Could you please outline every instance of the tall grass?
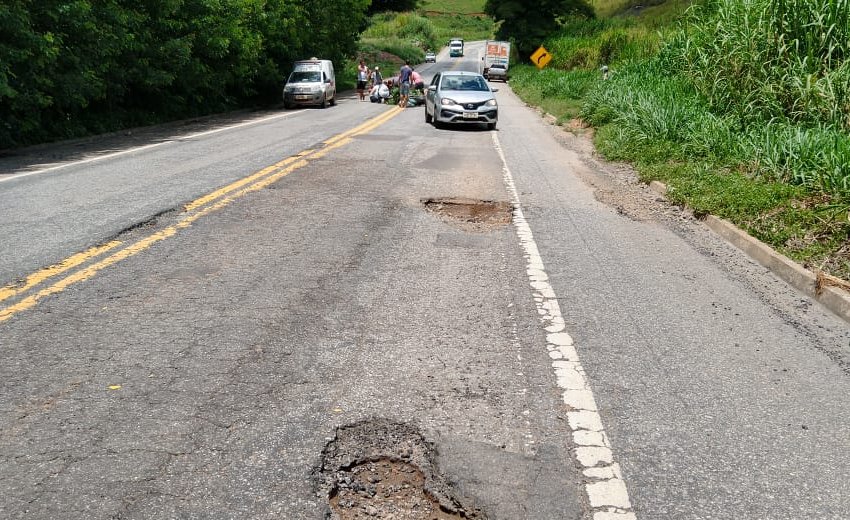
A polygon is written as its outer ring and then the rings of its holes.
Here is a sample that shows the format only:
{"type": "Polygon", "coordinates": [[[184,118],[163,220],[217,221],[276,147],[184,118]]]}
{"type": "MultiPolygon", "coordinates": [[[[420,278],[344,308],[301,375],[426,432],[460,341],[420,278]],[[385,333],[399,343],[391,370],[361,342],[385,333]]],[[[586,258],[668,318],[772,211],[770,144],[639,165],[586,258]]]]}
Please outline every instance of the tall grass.
{"type": "Polygon", "coordinates": [[[738,120],[743,142],[758,175],[803,185],[810,189],[850,197],[850,167],[848,163],[850,120],[850,0],[712,0],[691,10],[681,30],[661,53],[660,58],[669,68],[681,71],[704,98],[713,112],[738,120]]]}
{"type": "Polygon", "coordinates": [[[758,171],[762,176],[789,183],[802,185],[814,191],[839,194],[845,197],[850,197],[850,136],[843,132],[830,128],[807,128],[774,122],[763,126],[752,126],[743,141],[745,153],[758,161],[758,171]]]}
{"type": "Polygon", "coordinates": [[[666,153],[678,158],[699,157],[708,158],[716,162],[729,162],[742,155],[742,150],[735,135],[737,121],[732,116],[718,116],[711,112],[706,102],[684,77],[670,74],[665,70],[662,62],[655,60],[628,66],[612,76],[611,80],[598,83],[596,87],[588,92],[580,116],[595,126],[614,124],[619,128],[619,139],[628,142],[628,148],[649,147],[663,143],[670,144],[666,153]]]}
{"type": "Polygon", "coordinates": [[[661,40],[657,31],[650,30],[629,20],[594,19],[596,20],[576,20],[563,25],[561,31],[548,39],[544,44],[553,56],[550,66],[557,69],[596,68],[604,64],[608,65],[626,63],[637,60],[647,59],[657,53],[661,40]]]}
{"type": "Polygon", "coordinates": [[[806,125],[831,126],[850,131],[850,0],[710,0],[693,9],[678,38],[671,42],[669,51],[675,54],[684,70],[718,110],[734,110],[746,121],[760,122],[781,119],[806,125]]]}
{"type": "Polygon", "coordinates": [[[594,85],[597,80],[598,73],[594,71],[583,70],[566,73],[553,68],[538,70],[534,66],[524,65],[518,65],[511,68],[511,86],[513,90],[522,92],[524,97],[529,101],[535,104],[539,104],[544,100],[550,98],[558,98],[564,100],[577,100],[582,99],[589,89],[594,85]]]}

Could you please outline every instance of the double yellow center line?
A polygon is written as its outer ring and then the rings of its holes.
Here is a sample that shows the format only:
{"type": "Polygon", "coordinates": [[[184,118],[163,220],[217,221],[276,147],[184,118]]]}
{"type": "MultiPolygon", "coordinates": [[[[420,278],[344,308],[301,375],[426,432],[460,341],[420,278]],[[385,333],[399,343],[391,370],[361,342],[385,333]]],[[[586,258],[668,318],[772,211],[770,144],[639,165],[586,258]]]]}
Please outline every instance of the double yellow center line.
{"type": "Polygon", "coordinates": [[[310,161],[323,157],[333,150],[349,143],[356,136],[370,132],[399,114],[402,110],[396,107],[375,118],[325,141],[316,149],[308,149],[201,197],[185,205],[180,218],[176,223],[130,244],[115,240],[86,250],[28,276],[20,283],[0,288],[0,304],[6,300],[19,299],[16,303],[0,308],[0,323],[17,314],[33,307],[43,298],[63,291],[69,286],[87,280],[106,268],[148,249],[156,243],[176,235],[181,230],[187,228],[200,218],[225,207],[246,194],[260,190],[272,184],[290,173],[307,165],[310,161]],[[62,275],[66,276],[39,290],[45,283],[62,275]],[[111,252],[110,256],[102,256],[111,252]]]}

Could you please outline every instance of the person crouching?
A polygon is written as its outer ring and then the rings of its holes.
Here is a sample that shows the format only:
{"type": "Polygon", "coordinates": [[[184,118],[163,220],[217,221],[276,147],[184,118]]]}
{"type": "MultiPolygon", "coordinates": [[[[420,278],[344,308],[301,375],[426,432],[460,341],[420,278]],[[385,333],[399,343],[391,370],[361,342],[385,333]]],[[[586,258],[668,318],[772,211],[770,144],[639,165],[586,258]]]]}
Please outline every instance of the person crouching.
{"type": "Polygon", "coordinates": [[[390,91],[388,85],[389,81],[386,83],[382,82],[375,85],[370,92],[370,101],[374,103],[386,103],[386,102],[390,95],[390,91]]]}

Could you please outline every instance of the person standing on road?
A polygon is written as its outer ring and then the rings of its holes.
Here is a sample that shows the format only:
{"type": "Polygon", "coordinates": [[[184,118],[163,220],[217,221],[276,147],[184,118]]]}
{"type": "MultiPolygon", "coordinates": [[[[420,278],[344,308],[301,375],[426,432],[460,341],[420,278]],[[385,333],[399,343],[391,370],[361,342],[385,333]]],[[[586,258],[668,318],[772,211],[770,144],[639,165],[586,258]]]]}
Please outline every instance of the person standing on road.
{"type": "Polygon", "coordinates": [[[364,60],[360,60],[358,68],[357,79],[357,90],[359,97],[361,101],[365,101],[365,94],[366,86],[368,78],[369,70],[366,65],[364,60]]]}
{"type": "Polygon", "coordinates": [[[379,66],[375,66],[373,72],[371,76],[371,82],[373,87],[383,84],[383,80],[382,75],[380,71],[379,66]]]}
{"type": "Polygon", "coordinates": [[[406,108],[409,96],[413,69],[410,67],[409,62],[405,61],[404,65],[401,67],[399,75],[399,92],[400,96],[399,103],[399,107],[406,108]]]}

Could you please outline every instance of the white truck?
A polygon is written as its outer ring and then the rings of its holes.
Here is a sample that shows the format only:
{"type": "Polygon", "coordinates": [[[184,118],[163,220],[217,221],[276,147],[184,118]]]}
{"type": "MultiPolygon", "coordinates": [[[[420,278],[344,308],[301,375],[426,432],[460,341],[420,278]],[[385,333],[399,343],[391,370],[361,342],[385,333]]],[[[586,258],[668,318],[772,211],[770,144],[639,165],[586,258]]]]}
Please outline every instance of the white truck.
{"type": "Polygon", "coordinates": [[[314,57],[307,60],[300,60],[295,62],[291,73],[283,89],[283,97],[284,107],[288,109],[300,105],[317,105],[324,109],[329,105],[334,106],[336,102],[335,77],[333,64],[330,60],[318,59],[314,57]]]}
{"type": "Polygon", "coordinates": [[[461,38],[454,38],[449,41],[449,53],[450,57],[464,57],[464,40],[461,38]]]}
{"type": "Polygon", "coordinates": [[[487,40],[485,43],[485,52],[483,58],[483,68],[482,73],[489,81],[491,74],[491,68],[493,68],[492,75],[498,79],[506,80],[509,64],[511,43],[506,41],[497,41],[487,40]]]}

